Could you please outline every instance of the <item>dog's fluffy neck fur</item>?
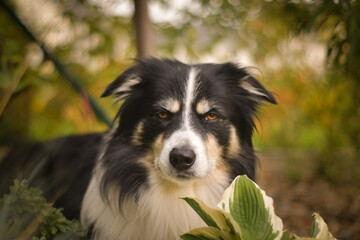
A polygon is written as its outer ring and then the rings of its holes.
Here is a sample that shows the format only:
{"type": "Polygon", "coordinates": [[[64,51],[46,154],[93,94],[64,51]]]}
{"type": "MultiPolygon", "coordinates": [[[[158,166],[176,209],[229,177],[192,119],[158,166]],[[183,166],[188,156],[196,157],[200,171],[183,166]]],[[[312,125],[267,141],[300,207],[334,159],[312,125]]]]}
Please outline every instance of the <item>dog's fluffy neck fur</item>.
{"type": "MultiPolygon", "coordinates": [[[[190,206],[181,198],[186,197],[194,197],[202,200],[211,207],[215,207],[220,200],[222,194],[230,181],[225,173],[219,171],[203,179],[199,179],[184,186],[179,186],[162,179],[158,175],[154,169],[149,175],[149,187],[146,189],[142,189],[141,198],[135,201],[135,197],[129,197],[122,203],[121,210],[119,210],[119,204],[115,193],[109,196],[109,204],[101,197],[99,184],[102,176],[101,169],[91,181],[87,192],[84,199],[82,213],[82,221],[86,229],[91,226],[86,226],[89,222],[94,223],[93,227],[95,232],[94,239],[104,239],[141,240],[146,239],[151,240],[168,239],[166,240],[178,239],[180,235],[197,227],[206,226],[200,218],[190,206]]],[[[114,189],[113,193],[118,192],[114,189]]]]}

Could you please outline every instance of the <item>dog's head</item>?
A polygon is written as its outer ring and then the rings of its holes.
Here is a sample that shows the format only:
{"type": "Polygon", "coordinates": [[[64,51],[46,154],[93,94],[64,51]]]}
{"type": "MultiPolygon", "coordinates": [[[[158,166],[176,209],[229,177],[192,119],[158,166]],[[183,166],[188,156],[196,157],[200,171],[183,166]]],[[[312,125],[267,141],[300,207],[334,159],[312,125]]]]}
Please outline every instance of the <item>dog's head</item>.
{"type": "Polygon", "coordinates": [[[164,179],[180,184],[191,180],[211,175],[214,169],[221,167],[234,175],[245,174],[254,179],[254,159],[251,138],[254,126],[254,118],[257,106],[265,101],[276,104],[274,97],[255,79],[243,69],[231,63],[187,65],[177,61],[152,58],[138,61],[136,65],[127,70],[108,86],[102,96],[114,95],[122,104],[118,114],[120,118],[119,125],[115,134],[121,142],[125,142],[137,149],[139,156],[143,153],[152,156],[150,163],[160,174],[164,179]]]}

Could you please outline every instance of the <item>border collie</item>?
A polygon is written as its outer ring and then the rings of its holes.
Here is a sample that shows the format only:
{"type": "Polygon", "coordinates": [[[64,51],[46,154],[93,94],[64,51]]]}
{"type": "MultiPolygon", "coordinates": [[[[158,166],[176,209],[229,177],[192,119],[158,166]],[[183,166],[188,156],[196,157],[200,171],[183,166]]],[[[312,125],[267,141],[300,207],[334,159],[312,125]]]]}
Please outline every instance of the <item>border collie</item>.
{"type": "Polygon", "coordinates": [[[204,225],[202,221],[181,197],[195,197],[204,201],[207,205],[215,207],[225,190],[237,175],[244,174],[254,180],[256,164],[251,137],[254,129],[254,119],[257,107],[265,101],[276,104],[275,98],[261,84],[243,69],[232,63],[187,65],[175,60],[162,60],[151,58],[137,61],[135,65],[127,70],[108,86],[102,96],[114,96],[122,104],[117,115],[119,120],[117,126],[105,134],[93,174],[83,199],[81,210],[81,220],[84,227],[91,230],[93,239],[152,240],[165,240],[178,239],[180,235],[190,230],[204,225]]]}

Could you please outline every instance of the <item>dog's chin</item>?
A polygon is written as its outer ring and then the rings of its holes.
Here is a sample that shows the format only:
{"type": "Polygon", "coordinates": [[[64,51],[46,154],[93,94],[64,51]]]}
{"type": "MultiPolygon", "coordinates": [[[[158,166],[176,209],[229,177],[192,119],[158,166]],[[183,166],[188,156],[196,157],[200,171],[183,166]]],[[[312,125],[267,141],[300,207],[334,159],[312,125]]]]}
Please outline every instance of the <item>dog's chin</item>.
{"type": "Polygon", "coordinates": [[[190,171],[182,171],[180,172],[172,168],[170,172],[166,172],[160,169],[159,175],[160,175],[164,182],[165,181],[167,183],[174,184],[180,186],[186,186],[193,183],[195,181],[200,178],[198,176],[190,171]]]}
{"type": "Polygon", "coordinates": [[[195,178],[195,176],[191,174],[187,174],[179,173],[175,175],[175,178],[181,180],[185,181],[190,180],[194,178],[195,178]]]}
{"type": "Polygon", "coordinates": [[[182,186],[187,185],[192,183],[198,179],[200,178],[195,175],[190,173],[184,173],[180,172],[182,173],[177,173],[170,176],[169,176],[172,180],[174,182],[182,186]]]}

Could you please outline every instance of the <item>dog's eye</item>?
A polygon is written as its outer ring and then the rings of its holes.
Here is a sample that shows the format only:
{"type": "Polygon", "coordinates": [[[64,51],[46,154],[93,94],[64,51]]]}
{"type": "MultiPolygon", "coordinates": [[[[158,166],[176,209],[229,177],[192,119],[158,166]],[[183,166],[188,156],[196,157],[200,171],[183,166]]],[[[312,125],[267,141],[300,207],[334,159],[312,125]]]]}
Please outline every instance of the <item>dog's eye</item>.
{"type": "Polygon", "coordinates": [[[165,112],[161,112],[157,113],[157,116],[161,119],[167,119],[169,116],[169,114],[165,112]]]}
{"type": "Polygon", "coordinates": [[[208,121],[213,121],[217,119],[218,119],[219,116],[215,113],[211,112],[207,114],[206,113],[205,120],[208,121]]]}

